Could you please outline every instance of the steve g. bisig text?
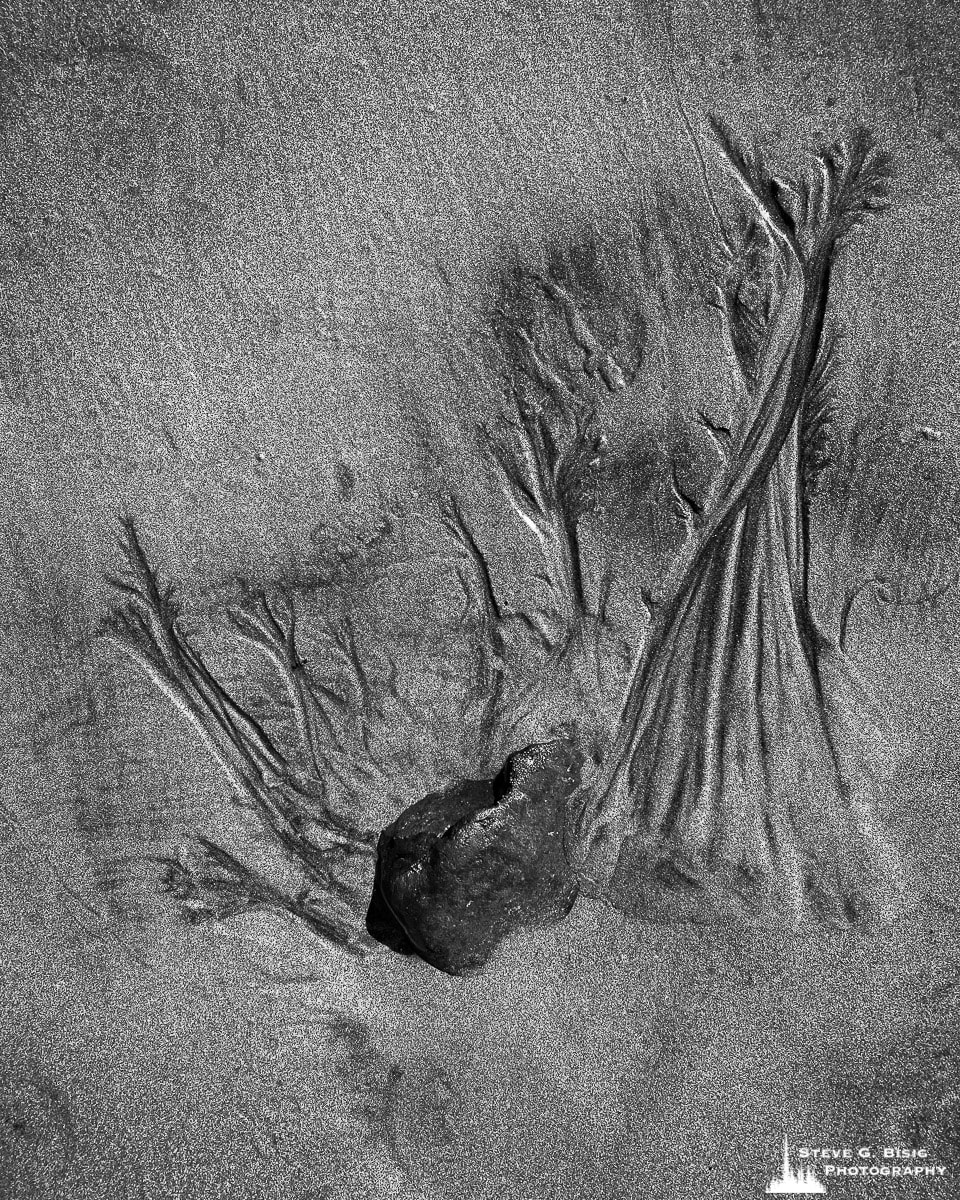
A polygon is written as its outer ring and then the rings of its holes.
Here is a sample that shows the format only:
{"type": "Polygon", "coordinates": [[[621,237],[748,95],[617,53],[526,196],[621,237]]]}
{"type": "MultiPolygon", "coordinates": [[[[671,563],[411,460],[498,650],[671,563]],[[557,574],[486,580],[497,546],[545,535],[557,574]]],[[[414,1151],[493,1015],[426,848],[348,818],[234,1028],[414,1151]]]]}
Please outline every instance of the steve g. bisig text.
{"type": "Polygon", "coordinates": [[[930,1160],[929,1150],[923,1148],[851,1146],[828,1148],[799,1146],[797,1150],[800,1159],[809,1164],[816,1164],[824,1178],[857,1177],[924,1178],[941,1178],[947,1175],[947,1167],[930,1160]]]}

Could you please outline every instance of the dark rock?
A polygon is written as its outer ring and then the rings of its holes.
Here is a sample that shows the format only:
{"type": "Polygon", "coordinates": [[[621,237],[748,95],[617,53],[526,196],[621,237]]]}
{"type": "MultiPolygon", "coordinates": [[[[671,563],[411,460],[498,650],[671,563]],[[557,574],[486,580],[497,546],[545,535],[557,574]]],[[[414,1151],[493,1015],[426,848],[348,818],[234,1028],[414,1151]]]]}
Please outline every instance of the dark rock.
{"type": "Polygon", "coordinates": [[[380,835],[378,865],[379,896],[422,958],[441,970],[457,975],[477,973],[506,934],[522,925],[551,923],[565,917],[576,899],[577,883],[562,844],[567,803],[580,783],[581,755],[568,743],[557,741],[516,752],[493,780],[468,780],[426,797],[409,808],[380,835]]]}
{"type": "Polygon", "coordinates": [[[417,953],[417,949],[385,901],[381,888],[382,870],[382,862],[379,856],[376,863],[372,894],[365,921],[366,929],[369,935],[376,941],[397,953],[410,956],[417,953]]]}

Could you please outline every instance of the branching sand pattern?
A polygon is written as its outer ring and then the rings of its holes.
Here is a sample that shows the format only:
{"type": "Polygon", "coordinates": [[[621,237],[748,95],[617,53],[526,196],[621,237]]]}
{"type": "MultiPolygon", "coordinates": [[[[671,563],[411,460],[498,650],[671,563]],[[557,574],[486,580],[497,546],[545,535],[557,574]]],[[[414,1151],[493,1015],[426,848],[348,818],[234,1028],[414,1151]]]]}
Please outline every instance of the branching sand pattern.
{"type": "Polygon", "coordinates": [[[208,839],[199,839],[200,862],[189,864],[174,859],[167,864],[166,885],[195,919],[222,918],[257,909],[272,908],[289,911],[343,949],[357,951],[361,939],[349,914],[361,898],[340,877],[340,870],[352,857],[371,857],[376,836],[337,814],[329,803],[327,781],[343,770],[343,753],[336,729],[363,704],[369,685],[350,629],[342,631],[333,648],[351,668],[358,698],[351,699],[309,679],[298,656],[293,608],[288,601],[252,592],[230,615],[237,633],[260,648],[284,682],[300,736],[299,755],[283,752],[256,717],[243,708],[212,673],[183,630],[173,587],[162,585],[146,558],[132,521],[124,526],[125,573],[111,582],[129,600],[112,613],[106,635],[131,657],[193,725],[235,789],[235,800],[252,808],[290,858],[306,873],[308,886],[292,897],[208,839]]]}
{"type": "MultiPolygon", "coordinates": [[[[593,504],[606,449],[598,402],[634,382],[644,329],[604,340],[577,296],[576,272],[529,273],[523,281],[546,307],[569,347],[561,366],[521,322],[510,333],[518,379],[503,423],[481,429],[481,447],[502,495],[535,546],[546,598],[541,610],[507,612],[490,564],[457,497],[440,496],[439,520],[449,544],[429,555],[455,574],[465,597],[461,631],[473,648],[457,724],[470,727],[491,778],[536,722],[536,707],[566,696],[563,734],[599,766],[567,806],[566,848],[585,888],[631,911],[653,916],[666,896],[668,912],[738,907],[850,922],[883,909],[895,884],[896,866],[873,820],[869,777],[851,770],[836,730],[846,693],[824,677],[828,645],[810,610],[810,497],[830,460],[839,340],[830,285],[840,251],[858,225],[885,207],[891,165],[864,130],[820,153],[809,176],[795,185],[778,180],[715,124],[720,153],[753,209],[734,236],[724,230],[713,296],[740,382],[744,417],[731,428],[699,409],[697,419],[715,444],[724,468],[710,496],[694,498],[673,468],[668,484],[686,539],[658,604],[647,601],[652,620],[631,672],[624,642],[609,622],[610,566],[585,571],[580,523],[593,504]],[[518,629],[537,645],[540,667],[523,666],[515,646],[518,629]],[[605,677],[623,692],[621,708],[601,700],[605,677]]],[[[226,775],[239,802],[252,810],[307,882],[291,895],[208,839],[199,839],[196,862],[168,861],[165,881],[193,917],[218,919],[257,909],[285,910],[346,951],[371,945],[360,924],[376,852],[376,833],[343,812],[345,795],[360,813],[370,786],[383,787],[396,768],[416,787],[418,764],[386,753],[383,730],[424,719],[401,695],[393,659],[386,676],[372,678],[350,619],[309,632],[327,659],[326,673],[304,663],[294,597],[247,588],[226,614],[235,634],[259,653],[285,692],[282,738],[219,681],[185,631],[173,589],[160,584],[130,520],[124,529],[125,572],[112,582],[124,598],[109,620],[108,633],[190,721],[226,775]]],[[[840,658],[852,602],[840,613],[840,658]]]]}
{"type": "Polygon", "coordinates": [[[809,598],[810,540],[807,494],[824,462],[823,433],[829,422],[837,340],[831,328],[830,283],[839,250],[857,226],[885,206],[891,165],[864,131],[820,154],[811,177],[794,186],[771,177],[758,158],[742,155],[722,128],[714,126],[721,152],[757,213],[741,239],[725,245],[730,265],[718,298],[742,378],[747,415],[729,441],[729,468],[710,511],[699,515],[673,597],[660,610],[628,690],[613,745],[581,817],[577,839],[596,881],[641,904],[648,879],[696,892],[719,884],[754,902],[775,893],[796,913],[807,903],[852,920],[870,907],[871,884],[889,874],[883,842],[874,829],[869,800],[847,777],[832,727],[820,664],[822,638],[812,617],[809,598]]]}

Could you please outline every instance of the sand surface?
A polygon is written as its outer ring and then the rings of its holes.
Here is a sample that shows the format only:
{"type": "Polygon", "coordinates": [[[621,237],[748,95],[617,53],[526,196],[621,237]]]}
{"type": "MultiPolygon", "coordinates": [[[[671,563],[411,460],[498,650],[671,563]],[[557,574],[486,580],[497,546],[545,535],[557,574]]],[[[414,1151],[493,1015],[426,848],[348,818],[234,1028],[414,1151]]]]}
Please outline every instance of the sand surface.
{"type": "MultiPolygon", "coordinates": [[[[960,609],[949,579],[958,568],[960,51],[952,5],[519,3],[79,3],[27,0],[4,9],[0,130],[0,482],[0,694],[9,723],[0,778],[0,1195],[15,1200],[280,1198],[284,1200],[544,1200],[548,1197],[742,1200],[763,1194],[786,1133],[795,1146],[921,1146],[958,1172],[960,1074],[955,1060],[960,710],[960,609]],[[96,635],[113,599],[121,515],[133,516],[154,564],[173,581],[211,661],[229,678],[245,676],[219,618],[233,580],[272,581],[317,566],[332,544],[369,545],[391,503],[406,560],[348,595],[379,646],[393,646],[422,707],[425,733],[403,778],[371,786],[365,819],[380,825],[451,776],[450,723],[468,659],[445,625],[463,600],[449,569],[430,564],[440,492],[459,494],[512,608],[537,592],[528,540],[495,489],[474,430],[500,410],[510,378],[495,319],[519,272],[597,240],[611,251],[602,304],[645,323],[637,375],[603,412],[612,465],[586,541],[618,565],[610,601],[628,646],[643,637],[641,590],[665,579],[683,535],[666,493],[672,462],[704,496],[717,465],[691,411],[736,403],[715,320],[698,289],[699,255],[714,233],[703,171],[728,213],[738,201],[707,136],[714,114],[781,173],[797,174],[813,149],[864,123],[894,160],[890,209],[845,249],[836,284],[844,330],[837,459],[812,505],[813,591],[821,625],[835,636],[848,590],[879,571],[891,594],[865,589],[846,626],[846,652],[882,709],[887,766],[875,809],[902,866],[903,898],[895,919],[867,933],[805,921],[799,928],[645,923],[583,898],[563,925],[513,934],[480,977],[458,980],[381,948],[358,962],[287,917],[263,914],[192,926],[158,887],[158,862],[205,835],[257,856],[270,850],[191,730],[129,661],[96,635]],[[657,301],[638,260],[648,230],[674,266],[657,301]],[[452,684],[426,669],[452,663],[452,684]]],[[[831,1196],[953,1196],[958,1182],[831,1181],[831,1196]]]]}

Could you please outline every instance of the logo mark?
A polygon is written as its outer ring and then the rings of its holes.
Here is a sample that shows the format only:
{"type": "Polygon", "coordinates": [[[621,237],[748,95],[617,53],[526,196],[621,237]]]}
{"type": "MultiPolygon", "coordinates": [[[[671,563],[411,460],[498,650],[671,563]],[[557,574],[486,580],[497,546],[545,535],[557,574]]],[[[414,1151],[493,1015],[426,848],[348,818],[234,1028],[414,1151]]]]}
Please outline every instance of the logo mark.
{"type": "Polygon", "coordinates": [[[817,1177],[810,1167],[804,1166],[800,1172],[795,1172],[791,1166],[788,1138],[784,1135],[782,1173],[772,1179],[766,1189],[766,1195],[822,1195],[826,1193],[826,1187],[817,1177]]]}

